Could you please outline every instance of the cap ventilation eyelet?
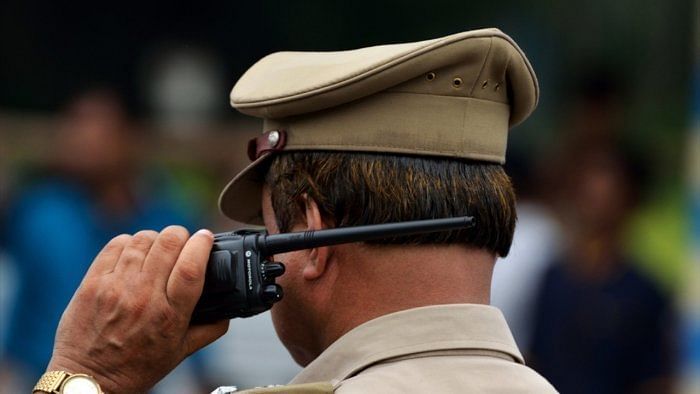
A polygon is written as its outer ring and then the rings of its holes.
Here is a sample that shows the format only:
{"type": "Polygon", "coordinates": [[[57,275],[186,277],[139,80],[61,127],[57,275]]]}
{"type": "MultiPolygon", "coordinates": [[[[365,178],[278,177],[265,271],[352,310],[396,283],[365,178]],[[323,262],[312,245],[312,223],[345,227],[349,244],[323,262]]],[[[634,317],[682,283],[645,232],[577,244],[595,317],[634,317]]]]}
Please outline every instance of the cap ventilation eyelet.
{"type": "Polygon", "coordinates": [[[461,88],[463,85],[463,80],[459,77],[455,77],[452,82],[452,86],[455,88],[461,88]]]}
{"type": "Polygon", "coordinates": [[[426,78],[428,81],[432,81],[436,78],[436,74],[434,72],[430,72],[426,74],[426,78]]]}

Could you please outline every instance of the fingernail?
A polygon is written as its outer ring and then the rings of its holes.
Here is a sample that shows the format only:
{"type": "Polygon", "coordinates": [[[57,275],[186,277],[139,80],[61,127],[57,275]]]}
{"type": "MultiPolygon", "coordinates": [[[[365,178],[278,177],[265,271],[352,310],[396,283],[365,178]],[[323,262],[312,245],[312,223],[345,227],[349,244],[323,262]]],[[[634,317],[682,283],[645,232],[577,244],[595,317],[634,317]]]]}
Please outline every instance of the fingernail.
{"type": "Polygon", "coordinates": [[[194,234],[197,235],[204,235],[211,238],[212,236],[213,238],[213,234],[210,230],[206,229],[200,229],[194,234]]]}

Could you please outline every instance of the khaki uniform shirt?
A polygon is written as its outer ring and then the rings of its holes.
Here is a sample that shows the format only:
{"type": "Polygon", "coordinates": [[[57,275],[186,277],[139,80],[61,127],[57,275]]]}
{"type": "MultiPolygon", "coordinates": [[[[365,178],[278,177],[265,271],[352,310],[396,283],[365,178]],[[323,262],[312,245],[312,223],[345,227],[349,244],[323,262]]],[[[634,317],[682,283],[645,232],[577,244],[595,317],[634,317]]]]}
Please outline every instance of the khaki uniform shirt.
{"type": "Polygon", "coordinates": [[[557,392],[545,379],[526,366],[503,316],[498,309],[486,305],[457,304],[416,308],[386,315],[360,325],[337,340],[293,379],[289,386],[276,387],[276,392],[333,392],[342,394],[357,393],[550,393],[557,392]]]}

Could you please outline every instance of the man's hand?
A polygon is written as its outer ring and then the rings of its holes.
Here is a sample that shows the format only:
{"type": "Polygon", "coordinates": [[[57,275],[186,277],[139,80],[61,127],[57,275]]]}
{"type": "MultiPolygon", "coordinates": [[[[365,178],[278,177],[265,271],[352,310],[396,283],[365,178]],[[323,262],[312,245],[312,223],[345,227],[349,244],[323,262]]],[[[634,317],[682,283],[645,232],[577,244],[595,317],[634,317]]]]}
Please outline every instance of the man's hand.
{"type": "Polygon", "coordinates": [[[111,240],[95,259],[63,315],[57,330],[52,358],[47,370],[63,370],[73,373],[84,373],[94,376],[106,393],[138,393],[147,391],[190,354],[212,342],[225,333],[228,327],[228,320],[209,325],[189,326],[190,317],[202,291],[207,263],[213,240],[212,232],[203,229],[191,237],[183,227],[171,226],[159,233],[152,231],[142,231],[132,236],[121,235],[111,240]]]}

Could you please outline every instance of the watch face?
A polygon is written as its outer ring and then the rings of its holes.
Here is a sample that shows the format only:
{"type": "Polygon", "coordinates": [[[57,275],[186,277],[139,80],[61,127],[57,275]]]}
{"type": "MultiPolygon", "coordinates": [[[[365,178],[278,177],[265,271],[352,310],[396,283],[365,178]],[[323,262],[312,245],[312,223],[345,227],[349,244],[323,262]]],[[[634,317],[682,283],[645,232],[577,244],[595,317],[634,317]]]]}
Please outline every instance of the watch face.
{"type": "Polygon", "coordinates": [[[100,394],[100,389],[96,382],[91,378],[85,375],[74,375],[66,379],[62,386],[61,391],[62,394],[100,394]]]}

